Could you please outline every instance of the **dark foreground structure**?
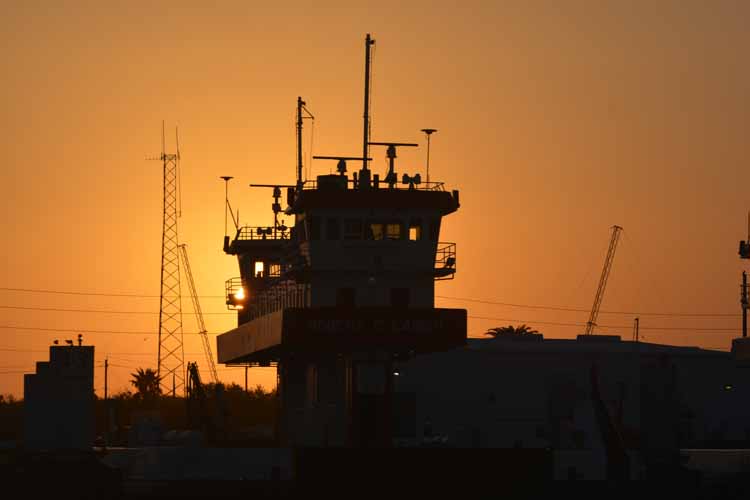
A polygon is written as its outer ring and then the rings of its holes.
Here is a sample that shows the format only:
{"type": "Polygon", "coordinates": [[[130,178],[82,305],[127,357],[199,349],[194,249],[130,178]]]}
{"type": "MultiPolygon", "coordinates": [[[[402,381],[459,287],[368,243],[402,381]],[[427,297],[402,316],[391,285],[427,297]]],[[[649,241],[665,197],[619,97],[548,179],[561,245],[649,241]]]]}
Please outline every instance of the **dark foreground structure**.
{"type": "Polygon", "coordinates": [[[550,498],[554,497],[631,498],[642,495],[681,498],[749,498],[747,475],[750,470],[750,370],[747,340],[736,341],[731,353],[625,341],[615,336],[583,335],[571,340],[544,339],[540,334],[501,336],[486,340],[466,339],[466,310],[435,308],[435,282],[456,275],[456,244],[439,241],[443,218],[459,210],[459,193],[416,172],[396,173],[397,149],[415,144],[369,141],[369,75],[371,38],[366,36],[365,104],[362,157],[318,157],[337,161],[337,173],[302,179],[301,145],[304,102],[298,98],[298,173],[295,185],[261,185],[273,189],[273,226],[235,227],[234,236],[224,235],[223,250],[238,259],[240,276],[226,281],[226,305],[237,312],[237,327],[218,336],[218,361],[228,365],[275,365],[278,371],[278,417],[271,448],[244,448],[225,440],[220,447],[211,441],[155,435],[146,446],[91,449],[85,393],[93,363],[86,362],[69,400],[57,398],[62,378],[47,378],[45,365],[27,380],[29,407],[26,445],[0,454],[0,481],[30,496],[52,495],[56,498],[246,498],[250,497],[367,498],[550,498]],[[46,411],[75,400],[86,415],[68,427],[77,431],[63,437],[64,428],[47,429],[46,411]],[[369,147],[385,146],[389,169],[381,175],[370,168],[369,147]],[[362,163],[351,175],[346,162],[362,163]],[[283,216],[294,219],[287,228],[283,216]]]}

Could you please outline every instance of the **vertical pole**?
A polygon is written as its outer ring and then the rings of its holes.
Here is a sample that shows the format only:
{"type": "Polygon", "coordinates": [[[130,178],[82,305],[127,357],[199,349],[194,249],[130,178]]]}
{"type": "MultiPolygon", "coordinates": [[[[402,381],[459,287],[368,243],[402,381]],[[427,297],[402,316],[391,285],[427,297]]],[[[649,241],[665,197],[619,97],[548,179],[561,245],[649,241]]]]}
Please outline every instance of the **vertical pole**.
{"type": "Polygon", "coordinates": [[[747,316],[748,302],[747,279],[747,275],[745,271],[743,271],[742,282],[742,295],[741,299],[742,309],[742,337],[745,338],[747,337],[747,316]]]}
{"type": "Polygon", "coordinates": [[[438,131],[435,129],[428,128],[420,130],[427,136],[427,154],[426,175],[426,179],[427,187],[429,190],[430,176],[429,172],[430,160],[430,140],[433,133],[438,131]]]}
{"type": "Polygon", "coordinates": [[[370,82],[370,46],[376,42],[371,39],[369,32],[366,36],[365,67],[365,83],[364,106],[363,142],[363,171],[368,169],[367,159],[368,155],[369,129],[369,104],[370,82]]]}
{"type": "Polygon", "coordinates": [[[104,436],[105,447],[108,443],[110,430],[109,427],[109,421],[110,417],[109,413],[108,392],[108,358],[105,358],[104,367],[104,401],[105,423],[105,438],[104,436]]]}
{"type": "Polygon", "coordinates": [[[635,342],[639,342],[639,317],[634,318],[634,340],[635,342]]]}
{"type": "Polygon", "coordinates": [[[427,134],[427,155],[426,176],[426,182],[429,189],[430,177],[429,171],[430,159],[430,140],[431,134],[427,134]]]}
{"type": "Polygon", "coordinates": [[[244,382],[245,392],[248,392],[248,367],[249,366],[245,365],[244,370],[244,382]]]}
{"type": "Polygon", "coordinates": [[[227,214],[229,202],[228,204],[228,178],[225,178],[225,236],[229,235],[228,234],[227,226],[228,224],[228,219],[227,214]]]}
{"type": "Polygon", "coordinates": [[[297,104],[297,118],[296,122],[297,142],[297,189],[301,191],[302,185],[302,170],[303,166],[302,153],[302,131],[303,125],[302,108],[305,103],[298,95],[297,104]]]}
{"type": "Polygon", "coordinates": [[[174,371],[173,374],[173,379],[172,396],[173,398],[176,397],[176,379],[174,371]]]}

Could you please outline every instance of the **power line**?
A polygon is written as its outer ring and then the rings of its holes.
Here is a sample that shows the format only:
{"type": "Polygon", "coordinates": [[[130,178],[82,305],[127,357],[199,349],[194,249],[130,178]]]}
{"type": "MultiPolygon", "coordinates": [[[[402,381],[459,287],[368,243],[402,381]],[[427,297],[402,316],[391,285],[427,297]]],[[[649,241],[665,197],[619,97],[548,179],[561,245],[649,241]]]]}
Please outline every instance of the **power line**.
{"type": "MultiPolygon", "coordinates": [[[[133,311],[111,310],[83,309],[61,308],[50,308],[31,306],[18,306],[0,305],[0,309],[29,310],[37,311],[60,312],[96,313],[109,314],[141,314],[158,315],[160,312],[150,311],[133,311]]],[[[237,313],[226,311],[228,312],[205,312],[202,314],[225,315],[232,315],[237,313]]],[[[182,314],[197,314],[194,312],[185,312],[182,314]]]]}
{"type": "MultiPolygon", "coordinates": [[[[477,299],[437,295],[434,297],[445,299],[479,303],[521,308],[536,309],[570,312],[580,312],[587,313],[591,310],[566,307],[522,304],[492,301],[477,299]]],[[[600,314],[637,315],[645,316],[686,317],[729,317],[736,318],[741,316],[737,314],[723,313],[682,313],[664,312],[666,313],[652,312],[620,311],[600,311],[600,314]]]]}
{"type": "MultiPolygon", "coordinates": [[[[154,295],[130,293],[116,293],[69,291],[44,289],[5,287],[0,287],[0,291],[5,291],[83,296],[121,297],[142,298],[159,298],[159,295],[154,295]]],[[[513,303],[507,302],[451,296],[435,295],[436,298],[511,307],[559,311],[589,313],[588,309],[558,306],[513,303]]],[[[648,316],[681,317],[738,317],[741,315],[729,313],[694,313],[660,312],[618,311],[603,311],[599,314],[635,315],[648,316]]],[[[122,314],[159,314],[146,311],[90,311],[94,312],[108,312],[122,314]]],[[[227,298],[223,295],[200,295],[199,298],[227,298]]],[[[66,310],[62,312],[90,312],[83,310],[66,310]]],[[[207,314],[234,314],[230,312],[222,312],[220,313],[204,313],[207,314]]],[[[0,306],[7,308],[17,308],[14,306],[0,306]]],[[[54,309],[57,313],[61,310],[54,309]]]]}
{"type": "MultiPolygon", "coordinates": [[[[16,306],[0,305],[0,309],[24,310],[54,312],[96,313],[101,314],[136,314],[156,315],[160,313],[153,311],[100,310],[94,309],[54,308],[48,308],[32,306],[16,306]]],[[[628,315],[657,316],[666,317],[704,317],[708,318],[713,317],[738,317],[740,315],[699,313],[647,313],[614,311],[606,312],[602,311],[601,313],[628,315]]],[[[499,305],[536,309],[543,309],[578,312],[585,312],[584,310],[571,308],[560,308],[552,306],[543,306],[527,305],[504,303],[452,297],[437,296],[437,297],[499,305]]],[[[202,314],[219,315],[234,315],[234,312],[229,311],[225,312],[205,312],[202,314]]],[[[185,312],[182,314],[198,314],[194,312],[185,312]]]]}
{"type": "MultiPolygon", "coordinates": [[[[95,330],[83,328],[70,329],[56,328],[30,327],[26,327],[14,325],[0,325],[0,329],[11,329],[22,330],[41,331],[61,333],[103,334],[121,334],[144,335],[157,335],[159,332],[151,331],[131,331],[109,330],[95,330]]],[[[184,335],[201,335],[197,332],[185,332],[184,335]]],[[[206,332],[211,335],[218,335],[220,333],[206,332]]]]}
{"type": "MultiPolygon", "coordinates": [[[[18,288],[8,287],[0,287],[0,291],[8,291],[30,293],[59,294],[65,295],[86,296],[120,297],[141,298],[160,298],[160,295],[154,295],[130,293],[116,293],[94,292],[68,291],[44,289],[18,288]]],[[[227,298],[223,295],[201,295],[200,298],[227,298]]]]}
{"type": "MultiPolygon", "coordinates": [[[[552,322],[528,320],[495,317],[475,316],[467,316],[468,318],[473,319],[515,322],[525,324],[537,324],[572,327],[586,327],[585,323],[570,323],[552,322]]],[[[737,331],[739,328],[706,328],[684,327],[645,327],[641,326],[640,330],[664,330],[687,331],[737,331]]],[[[596,325],[600,328],[619,329],[629,329],[633,326],[615,325],[596,325]]]]}

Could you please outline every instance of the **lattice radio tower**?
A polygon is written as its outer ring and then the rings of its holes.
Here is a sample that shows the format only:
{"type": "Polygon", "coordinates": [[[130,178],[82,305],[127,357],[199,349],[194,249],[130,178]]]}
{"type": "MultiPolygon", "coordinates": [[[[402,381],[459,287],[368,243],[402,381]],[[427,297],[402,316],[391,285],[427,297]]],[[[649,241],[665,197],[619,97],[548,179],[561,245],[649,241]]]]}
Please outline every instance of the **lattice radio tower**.
{"type": "Polygon", "coordinates": [[[178,220],[181,215],[179,164],[180,160],[178,135],[176,129],[176,154],[167,154],[165,150],[164,123],[162,129],[162,152],[159,158],[153,158],[163,163],[163,220],[160,303],[157,370],[162,392],[174,395],[185,390],[184,350],[183,341],[179,251],[178,220]]]}

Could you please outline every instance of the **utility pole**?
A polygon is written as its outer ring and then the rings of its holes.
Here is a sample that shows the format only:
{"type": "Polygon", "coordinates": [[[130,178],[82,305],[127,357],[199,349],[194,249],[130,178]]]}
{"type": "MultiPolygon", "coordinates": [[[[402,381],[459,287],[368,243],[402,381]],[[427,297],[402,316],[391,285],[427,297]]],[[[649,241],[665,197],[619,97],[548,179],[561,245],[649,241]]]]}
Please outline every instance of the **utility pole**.
{"type": "Polygon", "coordinates": [[[244,383],[245,391],[247,394],[248,388],[248,367],[246,364],[244,368],[245,369],[244,378],[244,383]]]}
{"type": "Polygon", "coordinates": [[[747,337],[747,321],[748,299],[747,276],[746,272],[743,270],[742,279],[741,305],[742,307],[742,337],[745,338],[747,337]]]}
{"type": "Polygon", "coordinates": [[[634,322],[633,339],[635,342],[639,342],[639,317],[635,317],[634,322]]]}
{"type": "Polygon", "coordinates": [[[297,100],[296,127],[297,141],[297,182],[296,187],[298,191],[301,191],[304,184],[302,170],[303,172],[302,143],[302,139],[303,119],[310,119],[314,120],[314,117],[305,106],[307,105],[300,96],[297,100]]]}

